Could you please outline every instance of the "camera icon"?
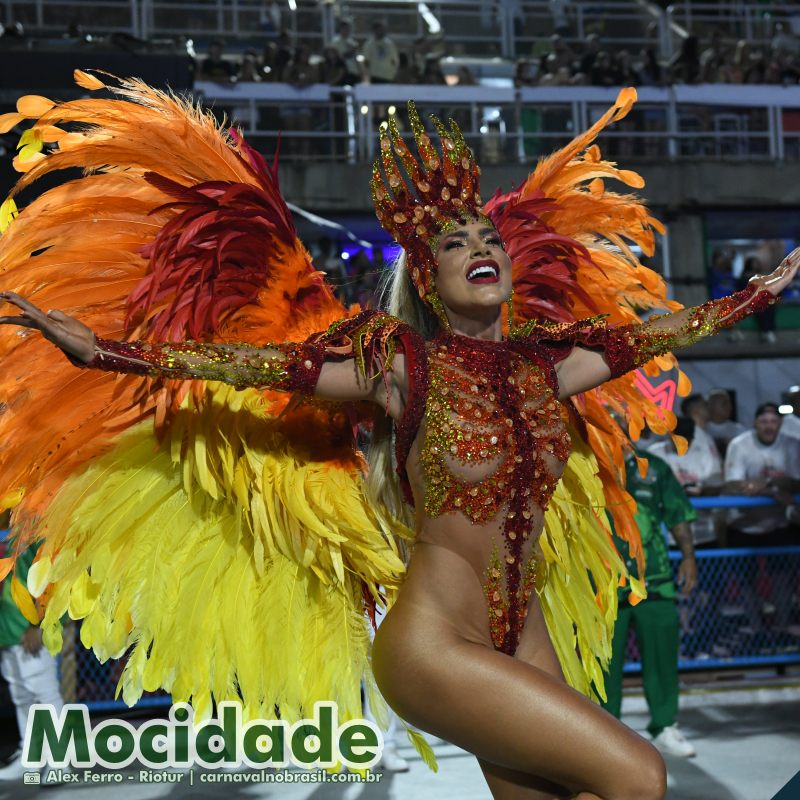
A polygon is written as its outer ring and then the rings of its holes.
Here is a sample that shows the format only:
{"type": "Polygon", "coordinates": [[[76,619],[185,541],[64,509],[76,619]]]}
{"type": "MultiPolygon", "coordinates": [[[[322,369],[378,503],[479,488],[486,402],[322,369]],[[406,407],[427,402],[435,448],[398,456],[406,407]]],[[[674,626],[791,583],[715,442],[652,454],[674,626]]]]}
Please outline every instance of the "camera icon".
{"type": "Polygon", "coordinates": [[[25,772],[23,775],[23,784],[34,784],[38,785],[41,781],[41,777],[39,772],[25,772]]]}

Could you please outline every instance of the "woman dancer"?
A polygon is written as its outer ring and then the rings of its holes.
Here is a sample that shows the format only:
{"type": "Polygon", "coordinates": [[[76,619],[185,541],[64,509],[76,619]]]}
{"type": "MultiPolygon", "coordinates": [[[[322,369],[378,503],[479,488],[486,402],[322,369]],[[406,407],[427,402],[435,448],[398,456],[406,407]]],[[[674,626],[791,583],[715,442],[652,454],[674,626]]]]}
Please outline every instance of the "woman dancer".
{"type": "MultiPolygon", "coordinates": [[[[391,308],[399,317],[370,311],[340,321],[302,343],[261,345],[105,339],[61,310],[44,311],[19,293],[0,293],[22,313],[0,318],[2,324],[34,329],[66,353],[74,364],[155,379],[192,379],[305,393],[330,402],[374,402],[396,426],[397,469],[407,498],[414,504],[416,539],[402,590],[375,638],[373,664],[379,687],[390,704],[405,719],[476,754],[495,798],[539,799],[576,796],[582,800],[656,800],[665,794],[664,764],[654,748],[566,684],[540,598],[547,555],[539,542],[548,508],[570,454],[569,415],[559,404],[769,306],[797,272],[800,255],[794,250],[768,278],[756,278],[739,294],[640,324],[609,326],[597,319],[567,324],[528,323],[504,325],[504,312],[512,296],[512,262],[488,208],[482,205],[477,185],[479,171],[457,131],[440,128],[442,152],[435,150],[411,111],[423,172],[393,126],[381,139],[385,180],[376,168],[372,187],[379,219],[405,249],[405,261],[395,271],[391,308]]],[[[55,552],[32,579],[34,589],[59,578],[55,552]]]]}

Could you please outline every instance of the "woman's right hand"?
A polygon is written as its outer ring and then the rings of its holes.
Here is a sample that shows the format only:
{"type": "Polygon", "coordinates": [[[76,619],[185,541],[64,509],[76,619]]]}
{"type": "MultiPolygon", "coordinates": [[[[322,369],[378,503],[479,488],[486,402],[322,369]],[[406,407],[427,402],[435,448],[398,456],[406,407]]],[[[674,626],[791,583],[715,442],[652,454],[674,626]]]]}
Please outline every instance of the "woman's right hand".
{"type": "Polygon", "coordinates": [[[17,307],[22,313],[15,316],[0,316],[0,324],[17,325],[38,330],[44,337],[78,362],[87,363],[95,357],[95,336],[92,330],[76,319],[58,310],[51,310],[46,313],[18,294],[6,291],[0,293],[0,303],[7,302],[17,307]]]}

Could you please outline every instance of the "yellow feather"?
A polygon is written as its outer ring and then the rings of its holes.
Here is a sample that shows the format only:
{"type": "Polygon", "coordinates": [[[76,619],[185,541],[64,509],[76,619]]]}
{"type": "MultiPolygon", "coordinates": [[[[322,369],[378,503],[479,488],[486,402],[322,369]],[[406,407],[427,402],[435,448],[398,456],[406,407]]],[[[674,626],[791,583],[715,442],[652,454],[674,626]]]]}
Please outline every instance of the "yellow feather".
{"type": "Polygon", "coordinates": [[[11,595],[14,602],[27,621],[34,625],[38,625],[40,621],[39,615],[29,592],[18,578],[14,575],[11,582],[11,595]]]}

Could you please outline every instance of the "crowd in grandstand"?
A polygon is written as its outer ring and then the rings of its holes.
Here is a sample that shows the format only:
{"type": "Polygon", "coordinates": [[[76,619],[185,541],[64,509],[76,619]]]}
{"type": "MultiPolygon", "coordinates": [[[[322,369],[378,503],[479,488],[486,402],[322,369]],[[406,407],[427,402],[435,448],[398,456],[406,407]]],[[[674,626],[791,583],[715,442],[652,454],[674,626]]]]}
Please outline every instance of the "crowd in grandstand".
{"type": "MultiPolygon", "coordinates": [[[[635,51],[610,47],[596,32],[579,41],[556,34],[531,47],[531,55],[517,59],[514,79],[517,86],[557,85],[632,86],[657,86],[677,83],[790,84],[800,83],[800,38],[779,23],[769,45],[759,46],[745,40],[727,41],[716,31],[704,40],[690,34],[672,58],[664,62],[657,57],[655,44],[635,51]]],[[[456,74],[445,77],[440,60],[449,53],[445,36],[419,36],[410,48],[400,48],[392,38],[384,22],[376,21],[368,38],[359,40],[354,36],[352,23],[343,19],[329,45],[314,53],[307,44],[296,44],[289,33],[283,30],[265,44],[261,52],[251,49],[232,59],[222,55],[223,43],[218,40],[211,44],[208,57],[198,63],[197,76],[211,81],[268,81],[304,85],[317,82],[338,86],[360,83],[445,84],[472,85],[477,81],[467,65],[460,66],[456,74]]]]}

